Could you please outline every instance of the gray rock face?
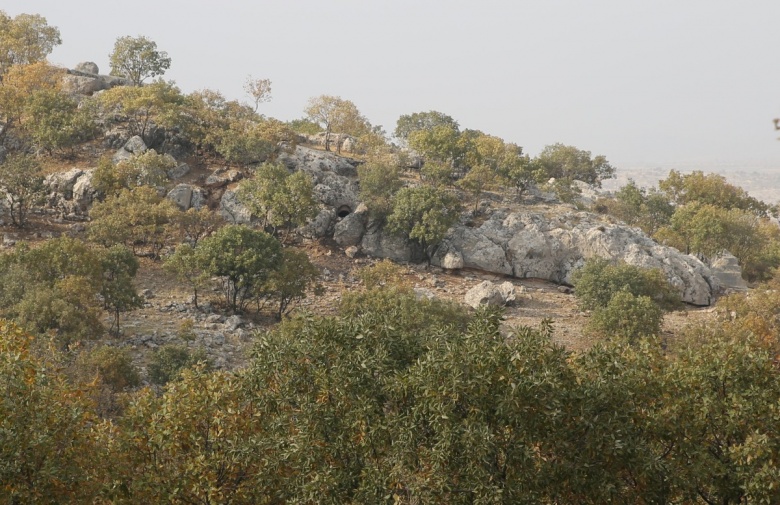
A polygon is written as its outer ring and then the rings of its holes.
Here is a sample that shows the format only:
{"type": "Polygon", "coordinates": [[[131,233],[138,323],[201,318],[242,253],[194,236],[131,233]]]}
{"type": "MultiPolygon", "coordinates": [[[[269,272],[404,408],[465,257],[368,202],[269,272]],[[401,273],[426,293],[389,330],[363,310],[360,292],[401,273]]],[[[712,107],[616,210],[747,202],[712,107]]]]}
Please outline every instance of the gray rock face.
{"type": "Polygon", "coordinates": [[[136,135],[130,138],[114,155],[112,159],[114,163],[118,163],[124,160],[132,158],[135,155],[139,155],[144,153],[148,150],[147,146],[141,137],[136,135]]]}
{"type": "Polygon", "coordinates": [[[675,249],[657,244],[638,229],[622,225],[605,224],[594,214],[573,212],[551,217],[538,213],[532,213],[497,211],[478,228],[469,228],[463,225],[453,227],[432,258],[432,263],[447,268],[453,268],[460,263],[458,255],[462,258],[463,267],[510,275],[519,278],[539,278],[567,284],[571,282],[571,274],[589,258],[598,257],[623,261],[641,267],[662,269],[671,283],[680,291],[683,301],[697,305],[710,305],[718,287],[718,281],[707,266],[693,256],[685,255],[675,249]]]}
{"type": "Polygon", "coordinates": [[[180,178],[184,176],[189,173],[191,169],[188,164],[184,163],[180,163],[182,164],[178,164],[174,168],[167,171],[167,175],[169,179],[175,180],[180,178]]]}
{"type": "Polygon", "coordinates": [[[218,187],[224,187],[231,183],[241,180],[243,176],[239,170],[222,168],[216,170],[206,179],[205,183],[207,186],[218,187]]]}
{"type": "Polygon", "coordinates": [[[414,256],[412,246],[406,239],[399,237],[369,223],[369,224],[361,242],[361,248],[364,253],[371,256],[386,258],[396,261],[403,262],[408,262],[412,260],[414,256]]]}
{"type": "Polygon", "coordinates": [[[105,89],[105,84],[100,78],[68,74],[63,76],[62,81],[63,90],[67,93],[78,95],[91,95],[98,91],[105,89]]]}
{"type": "Polygon", "coordinates": [[[248,208],[239,201],[235,192],[227,189],[224,193],[220,202],[219,213],[227,222],[234,224],[249,224],[252,220],[252,215],[248,208]]]}
{"type": "Polygon", "coordinates": [[[336,223],[333,236],[334,240],[342,247],[356,246],[360,243],[366,230],[366,226],[368,218],[366,212],[353,212],[336,223]]]}
{"type": "Polygon", "coordinates": [[[99,75],[99,70],[97,65],[91,61],[78,64],[75,69],[67,71],[62,80],[63,88],[66,92],[79,95],[91,95],[99,91],[105,90],[117,86],[124,86],[133,84],[128,79],[115,76],[103,75],[99,75]]]}
{"type": "Polygon", "coordinates": [[[467,292],[464,298],[465,303],[474,308],[484,305],[504,306],[516,300],[516,294],[514,285],[509,282],[505,282],[499,285],[484,280],[483,282],[472,288],[467,292]]]}
{"type": "Polygon", "coordinates": [[[191,208],[199,209],[206,203],[206,196],[204,192],[201,188],[187,184],[179,184],[166,194],[166,197],[175,203],[181,210],[185,211],[191,208]]]}
{"type": "Polygon", "coordinates": [[[97,75],[99,74],[99,68],[97,64],[93,62],[81,62],[74,67],[74,70],[85,73],[97,75]]]}
{"type": "Polygon", "coordinates": [[[63,216],[72,219],[77,219],[85,216],[95,197],[96,192],[92,185],[93,170],[83,170],[74,168],[65,172],[51,174],[45,178],[44,183],[48,189],[47,205],[56,210],[63,216]]]}
{"type": "Polygon", "coordinates": [[[312,172],[330,172],[336,175],[348,177],[357,177],[357,172],[356,168],[360,162],[343,157],[330,152],[321,151],[301,146],[297,146],[292,152],[283,152],[278,156],[278,161],[284,164],[291,170],[302,169],[312,172]]]}
{"type": "Polygon", "coordinates": [[[713,274],[718,280],[722,289],[736,291],[743,291],[748,289],[748,284],[742,277],[742,269],[737,258],[729,253],[725,252],[710,262],[710,268],[713,274]]]}
{"type": "Polygon", "coordinates": [[[313,220],[297,230],[301,235],[307,238],[321,238],[331,234],[333,227],[333,225],[337,218],[335,210],[331,209],[322,209],[313,220]]]}

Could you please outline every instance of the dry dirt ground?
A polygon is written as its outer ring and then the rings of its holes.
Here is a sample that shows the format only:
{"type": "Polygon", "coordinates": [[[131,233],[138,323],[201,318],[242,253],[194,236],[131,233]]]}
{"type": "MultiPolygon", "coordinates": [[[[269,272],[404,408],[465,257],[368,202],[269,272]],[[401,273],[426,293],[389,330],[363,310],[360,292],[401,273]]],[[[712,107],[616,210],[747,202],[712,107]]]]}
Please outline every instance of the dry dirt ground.
{"type": "MultiPolygon", "coordinates": [[[[554,283],[536,279],[518,279],[472,270],[449,272],[444,269],[422,265],[404,265],[404,283],[428,290],[438,298],[462,303],[467,291],[484,280],[496,282],[512,281],[518,294],[517,302],[505,310],[505,325],[507,330],[517,326],[537,327],[545,319],[553,319],[554,341],[572,350],[585,350],[593,343],[583,330],[590,316],[578,309],[575,296],[562,290],[554,283]]],[[[180,303],[190,301],[191,293],[156,262],[144,259],[136,280],[139,291],[148,290],[154,294],[153,305],[125,315],[125,331],[131,333],[148,333],[155,330],[159,333],[174,334],[185,317],[159,311],[158,306],[169,302],[180,303]]],[[[335,315],[342,293],[361,288],[360,282],[357,278],[357,270],[378,261],[367,257],[349,258],[340,250],[314,241],[303,246],[313,262],[323,272],[321,283],[324,289],[321,295],[311,295],[301,304],[302,308],[321,315],[335,315]]],[[[666,314],[664,322],[664,338],[671,339],[680,328],[691,322],[705,322],[715,317],[712,309],[686,306],[681,310],[666,314]]],[[[275,322],[272,317],[254,317],[253,324],[259,329],[272,327],[275,322]]],[[[216,301],[218,293],[202,293],[201,299],[216,301]]],[[[252,341],[246,340],[243,347],[248,347],[252,341]]]]}

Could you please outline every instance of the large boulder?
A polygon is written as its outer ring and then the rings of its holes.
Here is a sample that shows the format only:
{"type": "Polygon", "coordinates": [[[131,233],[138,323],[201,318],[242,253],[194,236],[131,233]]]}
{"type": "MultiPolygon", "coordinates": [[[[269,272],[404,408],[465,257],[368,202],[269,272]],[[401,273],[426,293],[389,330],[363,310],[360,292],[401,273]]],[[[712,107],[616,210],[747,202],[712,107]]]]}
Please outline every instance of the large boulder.
{"type": "Polygon", "coordinates": [[[87,76],[81,75],[67,74],[63,76],[61,84],[63,91],[70,94],[77,95],[92,95],[96,92],[105,89],[105,83],[100,79],[95,76],[87,76]]]}
{"type": "Polygon", "coordinates": [[[97,64],[93,62],[81,62],[74,67],[74,70],[78,72],[96,75],[100,74],[99,73],[99,68],[97,64]]]}
{"type": "Polygon", "coordinates": [[[283,151],[277,159],[291,170],[302,170],[311,176],[314,186],[314,196],[325,208],[329,208],[340,214],[350,213],[356,210],[359,200],[358,194],[359,190],[356,168],[360,162],[328,152],[321,151],[297,145],[293,151],[283,151]]]}
{"type": "Polygon", "coordinates": [[[181,210],[185,211],[191,208],[199,209],[205,205],[206,201],[206,196],[204,192],[201,188],[187,184],[179,184],[169,191],[166,197],[177,205],[181,210]]]}
{"type": "Polygon", "coordinates": [[[231,190],[226,190],[223,195],[220,202],[219,213],[223,219],[232,224],[250,224],[252,221],[252,216],[251,212],[244,204],[240,202],[235,192],[231,190]]]}
{"type": "Polygon", "coordinates": [[[131,158],[136,155],[144,154],[148,149],[147,145],[140,136],[136,135],[128,139],[126,143],[115,153],[112,159],[115,164],[131,158]]]}
{"type": "Polygon", "coordinates": [[[476,308],[482,305],[503,306],[510,304],[516,301],[516,294],[514,285],[508,281],[501,284],[495,284],[489,281],[485,281],[472,288],[467,292],[464,298],[465,303],[471,307],[476,308]]]}
{"type": "Polygon", "coordinates": [[[360,243],[366,230],[366,226],[368,219],[368,215],[367,208],[361,204],[355,212],[349,214],[335,224],[333,237],[335,242],[343,247],[356,246],[360,243]]]}
{"type": "Polygon", "coordinates": [[[542,213],[497,211],[478,227],[473,228],[460,224],[453,227],[433,256],[432,263],[447,268],[454,268],[462,261],[462,267],[510,275],[519,278],[538,278],[566,284],[571,284],[571,274],[589,258],[598,257],[622,261],[645,268],[659,268],[665,273],[671,284],[680,291],[683,301],[696,305],[710,305],[720,285],[709,268],[695,257],[683,254],[675,249],[657,244],[638,229],[622,225],[605,223],[596,215],[584,212],[571,212],[550,216],[542,213]]]}
{"type": "Polygon", "coordinates": [[[723,290],[730,291],[744,291],[748,289],[748,285],[742,276],[742,269],[737,258],[728,252],[724,252],[711,261],[710,267],[714,275],[718,280],[723,290]]]}
{"type": "Polygon", "coordinates": [[[322,151],[301,146],[296,146],[294,150],[290,151],[284,151],[279,155],[278,160],[292,170],[300,169],[304,169],[310,172],[330,172],[340,176],[353,177],[357,177],[357,167],[360,163],[358,161],[329,152],[322,151]]]}
{"type": "Polygon", "coordinates": [[[369,224],[360,244],[363,252],[370,256],[385,258],[400,262],[408,262],[416,259],[417,255],[412,243],[402,237],[391,233],[374,223],[369,224]]]}

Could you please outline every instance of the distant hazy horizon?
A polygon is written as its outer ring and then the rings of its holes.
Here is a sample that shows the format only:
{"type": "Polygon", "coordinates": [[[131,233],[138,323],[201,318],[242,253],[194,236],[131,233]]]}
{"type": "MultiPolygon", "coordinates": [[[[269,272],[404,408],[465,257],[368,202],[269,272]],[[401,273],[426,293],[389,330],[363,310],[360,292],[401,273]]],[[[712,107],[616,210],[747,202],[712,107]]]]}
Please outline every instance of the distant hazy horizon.
{"type": "Polygon", "coordinates": [[[284,2],[141,0],[125,5],[84,0],[4,0],[0,7],[12,16],[23,12],[41,14],[61,30],[63,42],[51,55],[51,62],[72,68],[81,61],[93,61],[108,74],[108,56],[118,36],[147,35],[172,57],[172,66],[164,78],[173,80],[186,92],[204,88],[218,89],[230,99],[247,99],[241,88],[248,74],[273,81],[273,101],[263,106],[262,113],[284,120],[299,118],[309,97],[330,93],[353,101],[373,124],[382,124],[390,134],[399,115],[435,109],[453,116],[463,128],[478,129],[524,146],[534,156],[547,144],[560,142],[605,155],[619,169],[662,167],[711,171],[756,167],[780,170],[780,144],[771,119],[780,115],[780,67],[777,63],[777,39],[780,2],[767,0],[739,3],[723,0],[628,2],[621,0],[485,0],[481,2],[416,0],[296,0],[284,2]]]}

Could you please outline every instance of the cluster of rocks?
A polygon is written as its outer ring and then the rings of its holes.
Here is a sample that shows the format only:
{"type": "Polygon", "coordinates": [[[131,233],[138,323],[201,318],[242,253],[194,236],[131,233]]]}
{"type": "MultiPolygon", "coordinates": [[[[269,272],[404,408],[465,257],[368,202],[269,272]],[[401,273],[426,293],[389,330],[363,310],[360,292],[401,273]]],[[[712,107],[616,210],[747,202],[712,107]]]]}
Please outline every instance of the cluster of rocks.
{"type": "MultiPolygon", "coordinates": [[[[684,301],[696,305],[710,305],[721,284],[710,268],[695,257],[656,243],[639,229],[620,224],[607,223],[598,215],[586,212],[567,212],[548,215],[541,212],[518,212],[504,209],[494,211],[481,226],[474,227],[462,222],[452,227],[443,241],[432,253],[431,263],[449,270],[469,268],[520,278],[539,278],[562,284],[571,284],[571,274],[589,258],[598,257],[617,260],[645,268],[661,268],[672,284],[679,290],[684,301]]],[[[413,261],[421,253],[412,243],[388,232],[370,220],[367,212],[360,210],[338,221],[334,228],[334,240],[344,248],[354,247],[368,255],[402,261],[413,261]]]]}
{"type": "MultiPolygon", "coordinates": [[[[99,195],[92,183],[94,169],[73,168],[67,171],[50,174],[45,178],[44,183],[48,193],[46,203],[48,209],[57,213],[65,220],[82,220],[86,218],[91,205],[99,195]]],[[[207,204],[208,192],[199,186],[188,184],[179,184],[166,193],[167,197],[183,210],[191,208],[200,208],[207,204]]],[[[142,154],[149,149],[146,144],[140,136],[133,136],[127,140],[123,146],[116,151],[112,157],[113,163],[119,163],[132,157],[142,154]]],[[[170,160],[173,167],[167,173],[169,180],[176,180],[182,178],[190,172],[190,167],[185,163],[179,163],[171,155],[166,155],[170,160]]]]}
{"type": "Polygon", "coordinates": [[[157,303],[151,300],[152,296],[147,293],[145,307],[155,309],[161,313],[168,314],[170,321],[193,321],[193,329],[184,335],[176,329],[167,330],[158,328],[148,333],[136,333],[143,324],[142,320],[129,321],[122,324],[123,331],[132,335],[123,339],[123,345],[135,350],[142,355],[146,352],[168,345],[186,345],[193,349],[202,349],[216,368],[229,369],[244,361],[246,357],[246,349],[250,344],[251,336],[256,329],[256,325],[237,315],[227,316],[215,313],[208,303],[203,304],[196,310],[192,303],[177,301],[165,301],[157,303]]]}
{"type": "Polygon", "coordinates": [[[63,78],[63,89],[73,94],[90,96],[96,92],[112,88],[116,86],[123,86],[132,85],[131,81],[125,78],[121,77],[100,74],[98,65],[93,62],[81,62],[73,69],[67,70],[67,74],[63,78]]]}
{"type": "Polygon", "coordinates": [[[302,143],[324,147],[327,140],[331,149],[336,150],[338,149],[342,152],[354,152],[357,142],[356,138],[344,133],[333,133],[319,132],[319,133],[311,135],[304,134],[299,136],[299,142],[302,143]]]}

